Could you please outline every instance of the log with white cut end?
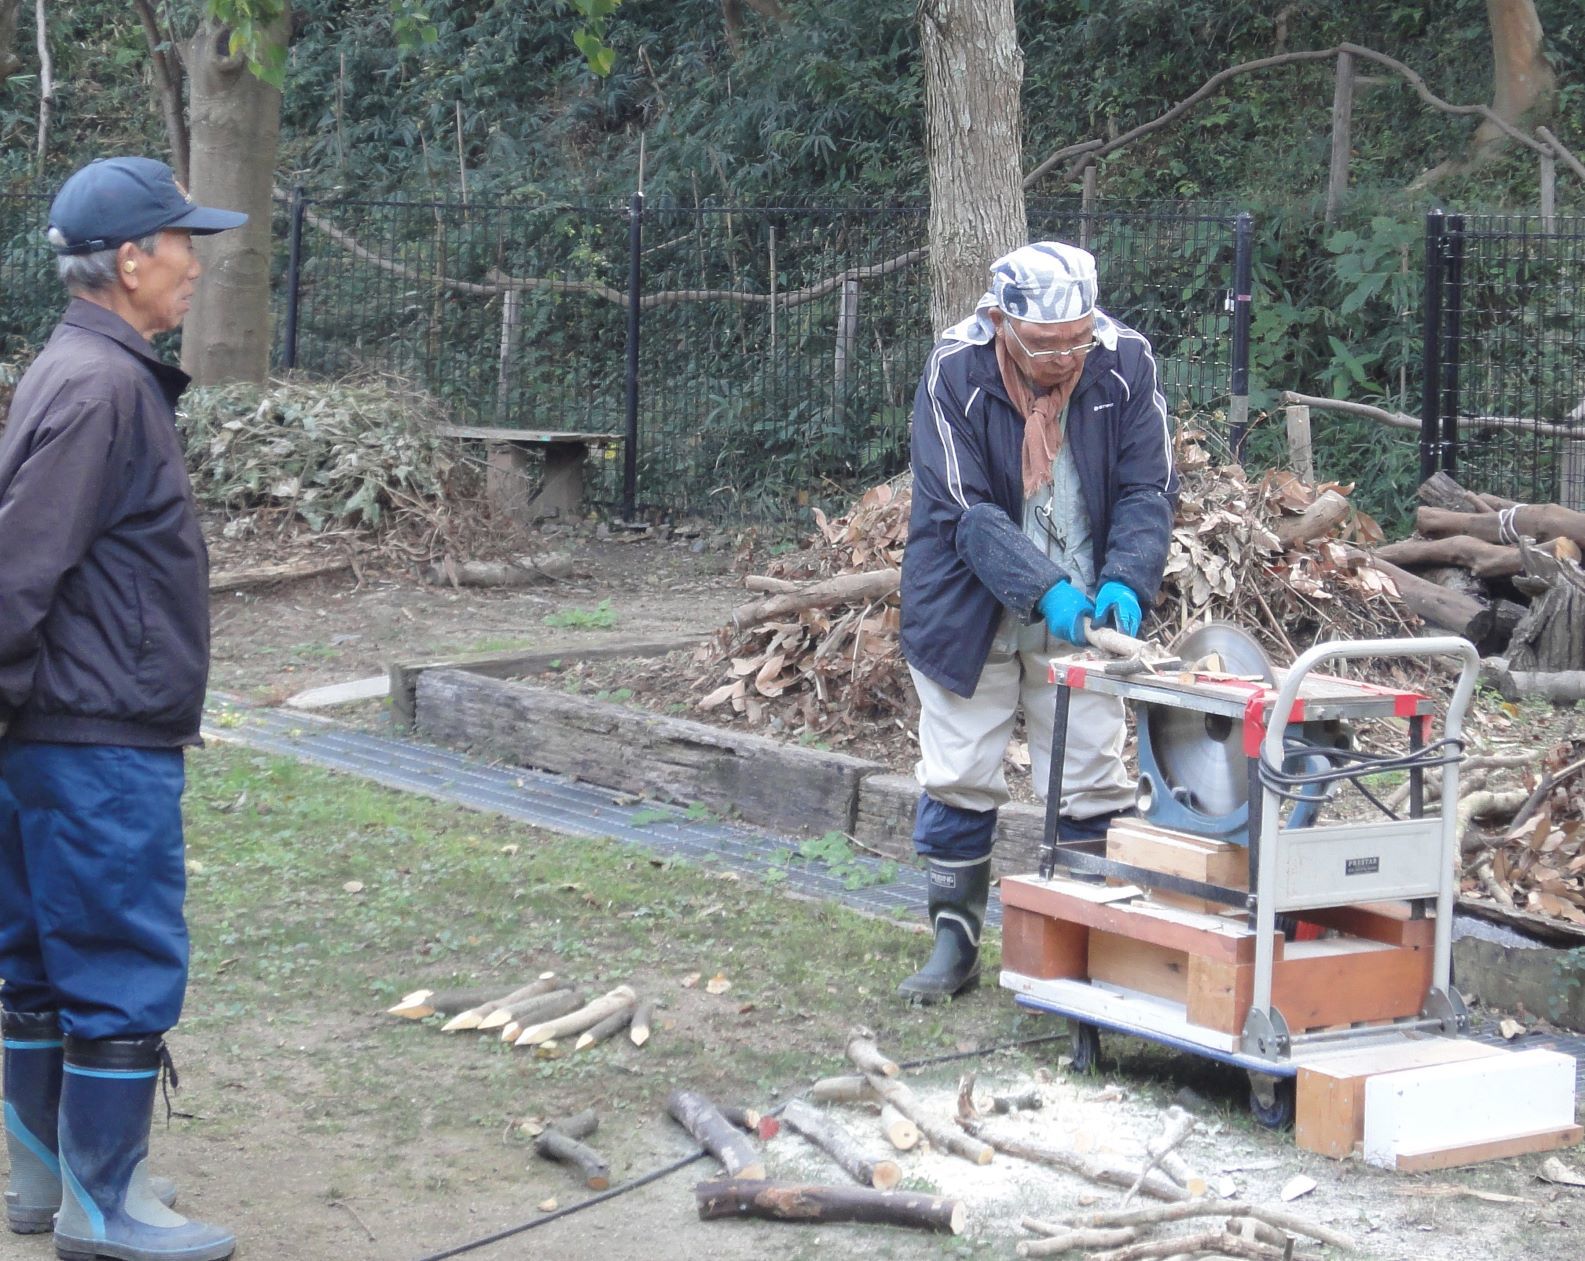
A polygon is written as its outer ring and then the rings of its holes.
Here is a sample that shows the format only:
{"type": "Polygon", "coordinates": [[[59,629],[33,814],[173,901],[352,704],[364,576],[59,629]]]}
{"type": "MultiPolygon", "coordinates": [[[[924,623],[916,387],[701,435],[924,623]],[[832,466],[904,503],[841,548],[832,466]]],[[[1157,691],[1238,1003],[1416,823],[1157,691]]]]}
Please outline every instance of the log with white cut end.
{"type": "Polygon", "coordinates": [[[766,1172],[762,1159],[745,1137],[726,1120],[712,1101],[695,1091],[679,1089],[668,1095],[667,1106],[668,1113],[720,1162],[728,1174],[735,1178],[763,1180],[766,1172]]]}
{"type": "Polygon", "coordinates": [[[629,1004],[580,1034],[574,1046],[574,1051],[580,1051],[610,1038],[629,1026],[633,1013],[633,1006],[629,1004]]]}
{"type": "Polygon", "coordinates": [[[889,1103],[881,1107],[880,1122],[883,1133],[894,1148],[899,1151],[908,1151],[917,1146],[920,1136],[918,1126],[889,1103]]]}
{"type": "Polygon", "coordinates": [[[414,1020],[423,1019],[435,1014],[451,1015],[489,1000],[492,993],[476,989],[456,990],[419,989],[406,994],[398,1003],[387,1009],[387,1013],[414,1020]]]}
{"type": "Polygon", "coordinates": [[[757,1109],[744,1106],[722,1105],[718,1109],[725,1120],[737,1128],[751,1134],[758,1134],[764,1115],[757,1109]]]}
{"type": "Polygon", "coordinates": [[[906,1085],[896,1080],[871,1074],[868,1080],[883,1101],[890,1104],[900,1113],[912,1120],[921,1134],[938,1149],[961,1157],[979,1165],[990,1164],[995,1154],[992,1147],[932,1116],[906,1085]]]}
{"type": "Polygon", "coordinates": [[[554,972],[544,972],[534,981],[501,997],[473,1007],[456,1015],[441,1028],[442,1032],[464,1031],[479,1028],[484,1019],[500,1008],[554,991],[557,987],[554,972]]]}
{"type": "Polygon", "coordinates": [[[860,1073],[828,1077],[818,1080],[809,1088],[808,1097],[815,1102],[828,1103],[874,1103],[877,1097],[866,1079],[860,1073]]]}
{"type": "Polygon", "coordinates": [[[857,1029],[850,1033],[846,1049],[847,1058],[866,1075],[877,1075],[887,1078],[895,1077],[899,1072],[899,1066],[879,1051],[874,1041],[874,1035],[867,1030],[857,1029]]]}
{"type": "Polygon", "coordinates": [[[579,1006],[583,1001],[582,992],[570,987],[559,987],[552,983],[551,988],[541,994],[525,997],[503,1005],[483,1017],[477,1027],[481,1032],[505,1028],[525,1017],[531,1022],[540,1018],[537,1014],[547,1006],[563,1002],[568,994],[579,994],[579,1006]]]}
{"type": "MultiPolygon", "coordinates": [[[[527,1026],[568,1014],[581,1008],[587,999],[582,990],[562,989],[530,999],[504,1010],[508,1018],[499,1026],[501,1039],[512,1044],[527,1026]]],[[[490,1019],[502,1013],[497,1011],[490,1019]]],[[[481,1032],[487,1026],[481,1025],[481,1032]]]]}
{"type": "Polygon", "coordinates": [[[785,1124],[825,1152],[855,1181],[882,1191],[892,1190],[901,1180],[901,1170],[895,1161],[863,1152],[850,1134],[808,1104],[793,1099],[781,1114],[785,1124]]]}
{"type": "Polygon", "coordinates": [[[569,1014],[525,1027],[513,1044],[519,1046],[533,1046],[578,1033],[593,1027],[624,1008],[629,1008],[636,1000],[635,992],[628,985],[620,985],[600,998],[569,1014]]]}
{"type": "Polygon", "coordinates": [[[1189,1135],[1197,1124],[1194,1118],[1181,1108],[1175,1107],[1168,1110],[1166,1129],[1160,1136],[1146,1143],[1148,1159],[1139,1172],[1133,1185],[1126,1191],[1122,1201],[1124,1206],[1128,1205],[1145,1180],[1189,1135]]]}
{"type": "Polygon", "coordinates": [[[582,1173],[586,1186],[592,1190],[605,1190],[610,1186],[609,1165],[602,1155],[581,1141],[593,1134],[598,1127],[598,1119],[593,1110],[589,1109],[549,1126],[534,1140],[534,1150],[542,1157],[574,1166],[582,1173]]]}
{"type": "Polygon", "coordinates": [[[644,1046],[651,1036],[654,1009],[655,1005],[653,999],[644,999],[637,1004],[630,1023],[629,1034],[630,1041],[636,1046],[644,1046]]]}
{"type": "Polygon", "coordinates": [[[961,1234],[967,1217],[962,1202],[922,1194],[892,1191],[883,1192],[863,1187],[835,1187],[742,1180],[702,1183],[695,1187],[700,1219],[749,1218],[816,1223],[849,1222],[903,1226],[961,1234]]]}
{"type": "MultiPolygon", "coordinates": [[[[1095,1182],[1127,1188],[1133,1185],[1139,1174],[1139,1167],[1106,1157],[1086,1155],[999,1134],[982,1123],[968,1122],[973,1132],[996,1151],[1036,1163],[1051,1165],[1095,1182]]],[[[1190,1193],[1160,1174],[1148,1174],[1140,1185],[1141,1193],[1167,1201],[1181,1201],[1190,1199],[1190,1193]]]]}

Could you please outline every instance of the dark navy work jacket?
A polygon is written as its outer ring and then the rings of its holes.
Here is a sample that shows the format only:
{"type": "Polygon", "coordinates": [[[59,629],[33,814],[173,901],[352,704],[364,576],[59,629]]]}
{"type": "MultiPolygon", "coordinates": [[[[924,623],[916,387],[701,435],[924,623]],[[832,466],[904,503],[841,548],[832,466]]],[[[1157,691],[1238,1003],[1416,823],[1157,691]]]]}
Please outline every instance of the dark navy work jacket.
{"type": "MultiPolygon", "coordinates": [[[[1010,582],[1005,572],[992,579],[998,591],[981,579],[986,560],[964,544],[958,528],[962,514],[975,504],[992,504],[1005,513],[1021,535],[1024,511],[1021,468],[1024,422],[1004,390],[993,345],[944,340],[934,347],[916,393],[911,429],[913,499],[901,581],[901,645],[908,664],[943,687],[966,698],[974,692],[1004,608],[1028,619],[1038,599],[1062,574],[1059,570],[1010,582]]],[[[1115,350],[1098,345],[1088,353],[1069,405],[1066,440],[1071,445],[1091,526],[1097,587],[1113,579],[1127,584],[1147,609],[1157,593],[1167,557],[1177,489],[1168,416],[1151,348],[1144,336],[1102,315],[1116,335],[1115,350]]]]}

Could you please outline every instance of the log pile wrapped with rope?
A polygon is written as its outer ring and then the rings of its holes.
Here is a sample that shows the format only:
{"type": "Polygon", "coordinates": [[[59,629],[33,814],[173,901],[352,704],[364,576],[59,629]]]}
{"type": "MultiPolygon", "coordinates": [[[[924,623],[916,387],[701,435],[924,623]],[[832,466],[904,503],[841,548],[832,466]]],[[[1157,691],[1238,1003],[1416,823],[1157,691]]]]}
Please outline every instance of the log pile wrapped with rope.
{"type": "MultiPolygon", "coordinates": [[[[738,714],[750,724],[798,736],[817,736],[838,744],[865,724],[893,720],[911,726],[916,703],[898,645],[900,568],[911,502],[911,480],[906,475],[867,490],[848,515],[831,520],[816,511],[817,534],[806,550],[744,580],[756,597],[737,607],[727,624],[696,654],[695,705],[701,711],[738,714]]],[[[1415,623],[1392,578],[1373,566],[1359,546],[1381,541],[1379,527],[1349,503],[1344,485],[1309,486],[1290,474],[1273,472],[1252,482],[1237,465],[1214,463],[1200,430],[1185,424],[1176,442],[1182,490],[1162,593],[1147,633],[1162,641],[1207,618],[1230,619],[1250,629],[1283,660],[1316,638],[1362,638],[1405,634],[1415,623]]]]}

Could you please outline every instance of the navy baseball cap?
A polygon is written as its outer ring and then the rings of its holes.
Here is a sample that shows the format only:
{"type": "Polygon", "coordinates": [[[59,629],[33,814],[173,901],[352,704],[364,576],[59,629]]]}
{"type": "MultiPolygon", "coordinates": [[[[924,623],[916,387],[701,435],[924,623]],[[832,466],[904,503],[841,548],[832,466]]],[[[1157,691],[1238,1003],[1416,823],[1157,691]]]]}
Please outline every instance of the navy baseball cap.
{"type": "Polygon", "coordinates": [[[68,177],[53,200],[49,216],[49,228],[62,239],[52,238],[51,244],[57,254],[76,255],[111,249],[167,228],[187,230],[195,234],[210,234],[241,226],[249,220],[247,214],[198,206],[179,184],[169,166],[156,160],[134,156],[95,160],[68,177]]]}

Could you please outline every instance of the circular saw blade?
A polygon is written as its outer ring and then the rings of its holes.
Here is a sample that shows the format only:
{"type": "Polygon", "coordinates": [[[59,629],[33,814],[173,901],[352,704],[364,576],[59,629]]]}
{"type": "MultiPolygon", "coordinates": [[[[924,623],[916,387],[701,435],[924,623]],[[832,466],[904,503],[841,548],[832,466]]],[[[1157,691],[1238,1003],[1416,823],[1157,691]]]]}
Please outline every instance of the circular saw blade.
{"type": "MultiPolygon", "coordinates": [[[[1152,705],[1147,718],[1152,751],[1169,794],[1206,816],[1228,816],[1248,803],[1248,762],[1242,746],[1242,733],[1239,725],[1226,717],[1163,705],[1152,705]]],[[[1200,668],[1274,682],[1273,667],[1259,643],[1245,631],[1229,623],[1213,622],[1194,628],[1174,642],[1173,651],[1188,669],[1200,668]]]]}

